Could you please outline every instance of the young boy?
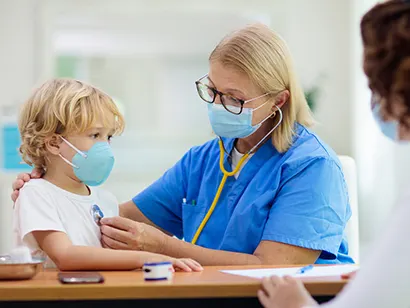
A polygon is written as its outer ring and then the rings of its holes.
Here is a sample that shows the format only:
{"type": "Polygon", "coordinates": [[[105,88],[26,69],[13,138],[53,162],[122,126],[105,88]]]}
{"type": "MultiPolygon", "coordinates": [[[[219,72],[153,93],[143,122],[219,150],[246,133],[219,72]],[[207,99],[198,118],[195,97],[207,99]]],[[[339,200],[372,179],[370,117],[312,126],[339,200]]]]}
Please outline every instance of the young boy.
{"type": "Polygon", "coordinates": [[[43,179],[33,179],[22,188],[14,210],[14,228],[17,244],[27,246],[32,253],[46,257],[46,267],[57,267],[61,270],[130,270],[142,267],[143,263],[170,261],[174,266],[186,271],[201,270],[201,266],[195,261],[188,259],[178,259],[146,252],[113,250],[101,248],[101,237],[98,219],[102,216],[118,216],[118,204],[116,198],[108,192],[92,187],[102,184],[108,177],[113,167],[114,159],[110,144],[112,136],[122,133],[124,126],[124,120],[112,99],[101,91],[80,81],[65,79],[55,79],[47,82],[34,92],[24,105],[20,115],[19,126],[22,142],[20,150],[24,161],[30,165],[44,170],[43,179]]]}

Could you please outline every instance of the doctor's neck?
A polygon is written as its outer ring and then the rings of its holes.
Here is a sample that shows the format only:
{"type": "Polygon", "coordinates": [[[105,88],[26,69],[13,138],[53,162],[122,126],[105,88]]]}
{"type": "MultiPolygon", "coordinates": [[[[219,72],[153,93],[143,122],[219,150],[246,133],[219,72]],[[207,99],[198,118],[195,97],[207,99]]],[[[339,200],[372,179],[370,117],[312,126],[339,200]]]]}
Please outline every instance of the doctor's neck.
{"type": "Polygon", "coordinates": [[[64,169],[60,167],[60,162],[56,161],[51,161],[47,163],[47,168],[44,174],[43,179],[53,184],[62,189],[75,194],[86,196],[90,194],[89,188],[85,184],[81,182],[77,179],[69,174],[66,173],[64,169]]]}
{"type": "MultiPolygon", "coordinates": [[[[245,138],[241,138],[236,140],[235,147],[237,151],[243,154],[247,153],[266,136],[273,127],[273,119],[270,119],[265,121],[259,129],[251,135],[245,138]]],[[[254,150],[257,151],[266,141],[271,142],[271,136],[268,136],[264,142],[259,145],[257,149],[254,150]]]]}

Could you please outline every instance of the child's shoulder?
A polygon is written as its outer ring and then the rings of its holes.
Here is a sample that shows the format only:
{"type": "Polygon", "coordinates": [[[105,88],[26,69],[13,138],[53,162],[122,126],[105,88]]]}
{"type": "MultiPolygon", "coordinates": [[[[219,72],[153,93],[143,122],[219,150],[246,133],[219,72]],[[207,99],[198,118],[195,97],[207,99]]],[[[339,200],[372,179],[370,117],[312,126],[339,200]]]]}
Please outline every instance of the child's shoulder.
{"type": "Polygon", "coordinates": [[[20,189],[19,196],[16,201],[16,205],[17,204],[21,206],[26,204],[32,206],[37,204],[45,206],[44,204],[47,203],[54,204],[54,200],[59,197],[58,191],[54,190],[52,185],[45,180],[41,179],[31,179],[30,181],[25,183],[23,187],[20,189]]]}
{"type": "Polygon", "coordinates": [[[30,181],[26,182],[22,188],[21,188],[20,192],[23,193],[26,191],[33,191],[48,192],[53,191],[53,187],[50,183],[43,179],[31,179],[30,181]]]}

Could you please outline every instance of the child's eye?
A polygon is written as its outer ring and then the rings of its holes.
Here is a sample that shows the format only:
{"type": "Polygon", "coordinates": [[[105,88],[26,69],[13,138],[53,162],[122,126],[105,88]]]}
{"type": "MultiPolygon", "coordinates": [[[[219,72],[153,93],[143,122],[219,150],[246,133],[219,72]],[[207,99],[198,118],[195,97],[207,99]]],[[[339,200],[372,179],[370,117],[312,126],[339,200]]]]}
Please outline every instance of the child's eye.
{"type": "Polygon", "coordinates": [[[97,139],[100,135],[101,134],[97,133],[95,134],[94,134],[91,136],[93,139],[97,139]]]}
{"type": "Polygon", "coordinates": [[[108,137],[108,141],[111,141],[113,137],[114,136],[110,135],[108,137]]]}

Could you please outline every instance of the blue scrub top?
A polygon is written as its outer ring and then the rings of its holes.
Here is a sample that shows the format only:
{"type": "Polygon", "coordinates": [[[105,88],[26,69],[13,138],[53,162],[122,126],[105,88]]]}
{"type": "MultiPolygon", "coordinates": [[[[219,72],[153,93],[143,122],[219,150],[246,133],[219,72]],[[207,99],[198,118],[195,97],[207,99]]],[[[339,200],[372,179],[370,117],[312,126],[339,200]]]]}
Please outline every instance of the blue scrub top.
{"type": "MultiPolygon", "coordinates": [[[[346,185],[339,161],[335,153],[314,134],[298,123],[294,143],[286,153],[279,153],[273,146],[270,140],[260,147],[243,168],[238,178],[233,177],[228,178],[218,203],[213,213],[198,239],[197,244],[206,248],[253,254],[260,241],[274,241],[315,250],[322,251],[316,263],[323,264],[352,263],[353,261],[348,255],[348,247],[344,235],[344,229],[351,213],[346,185]]],[[[183,157],[157,181],[132,199],[146,217],[158,226],[178,237],[190,242],[211,205],[222,177],[219,165],[219,153],[218,138],[199,146],[191,148],[183,157]],[[187,202],[183,203],[184,197],[187,202]]],[[[223,139],[225,147],[230,154],[234,145],[235,139],[223,139]]],[[[224,163],[227,171],[232,170],[226,153],[224,163]]]]}

